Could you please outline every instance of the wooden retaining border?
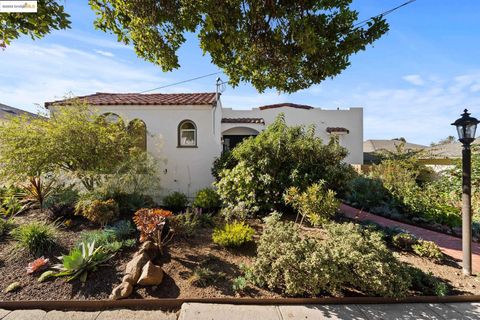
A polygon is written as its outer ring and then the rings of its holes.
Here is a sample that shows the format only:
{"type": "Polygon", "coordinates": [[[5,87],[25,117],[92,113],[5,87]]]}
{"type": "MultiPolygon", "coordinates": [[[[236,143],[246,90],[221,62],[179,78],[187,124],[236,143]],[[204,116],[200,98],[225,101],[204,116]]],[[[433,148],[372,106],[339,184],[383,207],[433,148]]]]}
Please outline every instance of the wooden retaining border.
{"type": "Polygon", "coordinates": [[[149,310],[153,309],[172,310],[178,310],[182,304],[187,302],[196,303],[230,304],[239,305],[297,305],[320,304],[388,304],[411,303],[444,303],[467,302],[480,302],[480,295],[466,295],[462,296],[445,296],[441,297],[433,296],[416,296],[403,298],[399,299],[395,298],[375,297],[349,297],[337,298],[333,297],[323,298],[276,298],[266,299],[244,298],[209,298],[176,299],[172,298],[158,299],[135,299],[113,300],[68,300],[46,301],[0,301],[0,309],[14,310],[21,309],[63,310],[74,311],[82,311],[91,310],[100,311],[108,309],[136,309],[149,310]]]}

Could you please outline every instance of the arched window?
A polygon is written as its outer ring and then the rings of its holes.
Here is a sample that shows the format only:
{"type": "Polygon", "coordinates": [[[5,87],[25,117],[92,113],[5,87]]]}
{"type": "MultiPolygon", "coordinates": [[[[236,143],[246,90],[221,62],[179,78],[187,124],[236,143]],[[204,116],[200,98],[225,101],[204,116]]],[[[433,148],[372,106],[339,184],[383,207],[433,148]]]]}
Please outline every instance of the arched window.
{"type": "Polygon", "coordinates": [[[101,116],[106,122],[110,124],[117,123],[121,120],[120,116],[114,113],[110,112],[109,112],[101,115],[101,116]]]}
{"type": "Polygon", "coordinates": [[[129,122],[128,128],[128,132],[135,138],[135,143],[138,148],[144,151],[148,150],[147,149],[147,130],[146,125],[143,120],[137,119],[133,119],[133,120],[129,122]]]}
{"type": "Polygon", "coordinates": [[[190,120],[185,120],[181,122],[180,123],[178,127],[178,147],[197,147],[197,130],[196,126],[194,122],[190,120]]]}

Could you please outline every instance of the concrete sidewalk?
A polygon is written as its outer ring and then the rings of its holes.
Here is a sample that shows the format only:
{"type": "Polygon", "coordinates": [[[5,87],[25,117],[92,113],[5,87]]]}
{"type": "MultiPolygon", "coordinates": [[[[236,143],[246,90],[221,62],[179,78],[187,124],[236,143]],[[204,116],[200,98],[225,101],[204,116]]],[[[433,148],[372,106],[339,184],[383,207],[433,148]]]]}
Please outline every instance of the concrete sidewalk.
{"type": "Polygon", "coordinates": [[[422,319],[429,320],[480,319],[480,303],[448,303],[428,304],[424,303],[410,304],[359,304],[337,305],[240,305],[218,304],[184,303],[179,313],[157,311],[131,310],[124,309],[90,312],[80,312],[74,311],[64,312],[60,311],[22,310],[11,311],[0,309],[0,320],[116,320],[225,320],[292,320],[296,319],[313,320],[331,319],[336,320],[343,319],[366,320],[412,320],[422,319]]]}

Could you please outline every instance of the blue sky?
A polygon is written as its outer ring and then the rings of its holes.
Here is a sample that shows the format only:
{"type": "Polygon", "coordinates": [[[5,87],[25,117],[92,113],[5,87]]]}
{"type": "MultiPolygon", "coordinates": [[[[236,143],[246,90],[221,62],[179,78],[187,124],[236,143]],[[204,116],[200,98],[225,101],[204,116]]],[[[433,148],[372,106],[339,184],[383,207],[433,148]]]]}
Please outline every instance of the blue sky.
{"type": "MultiPolygon", "coordinates": [[[[364,139],[388,139],[402,136],[413,142],[427,144],[449,135],[455,135],[455,130],[450,124],[466,106],[480,119],[480,3],[475,0],[419,0],[387,16],[391,30],[372,46],[352,57],[350,67],[337,77],[291,95],[279,94],[273,90],[260,94],[247,83],[234,88],[227,87],[221,98],[225,107],[250,108],[272,103],[292,102],[330,109],[360,106],[364,108],[364,139]]],[[[187,43],[179,50],[181,68],[169,73],[163,73],[160,68],[137,57],[132,49],[116,42],[115,36],[93,29],[94,15],[86,1],[66,1],[65,6],[73,21],[71,29],[55,32],[42,39],[33,41],[25,37],[14,42],[5,50],[0,52],[0,103],[32,111],[45,102],[60,98],[69,93],[81,95],[97,92],[137,92],[214,72],[221,71],[200,51],[195,35],[189,35],[187,43]]],[[[359,10],[362,20],[394,7],[406,0],[353,0],[353,7],[359,10]]],[[[215,76],[163,89],[159,92],[215,91],[215,76]]],[[[220,75],[223,80],[228,80],[225,75],[220,75]]]]}

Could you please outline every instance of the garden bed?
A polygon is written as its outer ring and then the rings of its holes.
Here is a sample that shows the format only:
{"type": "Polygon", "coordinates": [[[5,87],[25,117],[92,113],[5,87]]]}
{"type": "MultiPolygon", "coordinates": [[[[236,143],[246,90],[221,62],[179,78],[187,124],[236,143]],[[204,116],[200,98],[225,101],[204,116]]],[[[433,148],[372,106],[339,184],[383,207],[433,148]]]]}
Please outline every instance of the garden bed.
{"type": "MultiPolygon", "coordinates": [[[[176,237],[169,246],[161,260],[165,275],[163,282],[158,287],[136,287],[130,298],[137,299],[176,298],[204,298],[208,299],[236,297],[265,299],[270,298],[281,298],[280,294],[253,286],[239,294],[232,289],[233,279],[241,275],[240,264],[252,264],[256,250],[254,242],[240,249],[225,249],[213,243],[211,239],[212,227],[199,229],[193,237],[188,238],[176,237]],[[204,279],[206,283],[202,285],[195,284],[195,271],[199,268],[207,268],[213,272],[204,279]]],[[[7,237],[0,244],[0,263],[1,267],[0,282],[3,286],[2,290],[12,282],[19,282],[21,286],[18,290],[8,293],[0,292],[0,301],[23,300],[98,300],[107,299],[113,288],[121,282],[126,265],[131,258],[136,248],[127,249],[117,253],[109,262],[109,266],[100,268],[95,272],[89,274],[87,282],[83,285],[78,279],[67,283],[64,278],[57,278],[41,283],[37,282],[38,274],[28,275],[25,268],[32,259],[24,254],[12,254],[12,249],[15,245],[14,241],[7,237]]],[[[452,260],[446,260],[441,265],[408,253],[399,253],[400,260],[418,268],[442,280],[449,288],[449,295],[480,295],[480,278],[463,276],[460,267],[452,260]]],[[[71,229],[64,229],[60,231],[58,245],[47,257],[56,262],[56,258],[69,250],[78,240],[82,231],[92,229],[88,224],[81,224],[71,229]]],[[[38,211],[33,211],[17,218],[17,223],[44,218],[38,211]]],[[[261,220],[248,220],[257,232],[255,238],[258,239],[262,226],[261,220]]],[[[363,296],[359,292],[345,290],[344,296],[363,296]]],[[[305,228],[304,232],[314,235],[319,232],[312,228],[305,228]]]]}

